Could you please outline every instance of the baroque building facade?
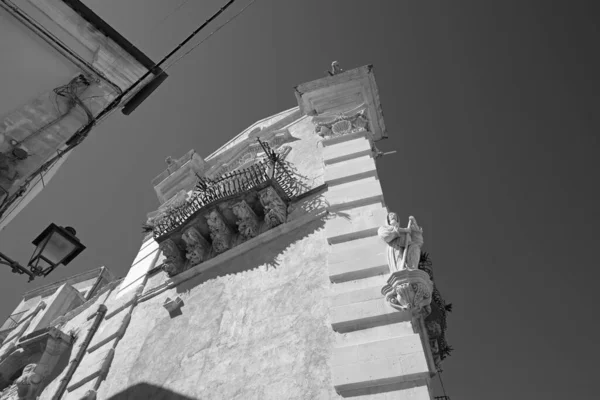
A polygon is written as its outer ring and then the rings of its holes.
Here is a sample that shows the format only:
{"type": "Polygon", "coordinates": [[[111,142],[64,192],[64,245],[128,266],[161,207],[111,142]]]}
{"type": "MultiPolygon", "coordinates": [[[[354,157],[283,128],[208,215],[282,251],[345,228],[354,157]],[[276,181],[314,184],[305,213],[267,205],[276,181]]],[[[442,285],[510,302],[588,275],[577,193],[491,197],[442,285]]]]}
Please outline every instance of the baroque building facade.
{"type": "Polygon", "coordinates": [[[381,155],[374,144],[387,136],[372,65],[344,71],[335,62],[328,76],[294,88],[299,106],[256,122],[205,159],[192,150],[179,159],[166,158],[167,169],[152,181],[161,206],[142,223],[146,235],[126,277],[115,280],[104,268],[26,295],[21,303],[0,348],[0,400],[31,399],[336,399],[350,397],[365,399],[433,399],[431,382],[450,350],[445,340],[447,306],[434,284],[430,258],[422,250],[427,234],[408,210],[394,210],[386,206],[377,174],[377,160],[381,155]],[[390,211],[403,211],[407,227],[399,225],[399,215],[390,211]]]}

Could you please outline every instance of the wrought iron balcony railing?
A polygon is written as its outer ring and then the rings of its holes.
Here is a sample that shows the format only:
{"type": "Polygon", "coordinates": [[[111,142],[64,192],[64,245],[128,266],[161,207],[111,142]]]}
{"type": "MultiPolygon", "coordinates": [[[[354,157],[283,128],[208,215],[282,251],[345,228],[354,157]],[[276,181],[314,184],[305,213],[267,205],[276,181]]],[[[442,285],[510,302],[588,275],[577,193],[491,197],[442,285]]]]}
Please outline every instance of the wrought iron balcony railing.
{"type": "Polygon", "coordinates": [[[437,396],[433,398],[436,400],[451,400],[449,396],[437,396]]]}
{"type": "Polygon", "coordinates": [[[298,183],[283,163],[266,159],[248,167],[226,174],[214,179],[199,177],[196,189],[190,199],[184,201],[180,204],[174,205],[155,218],[150,223],[155,238],[163,237],[184,224],[194,215],[202,209],[226,198],[242,193],[271,181],[276,183],[289,199],[297,195],[299,190],[298,183]]]}

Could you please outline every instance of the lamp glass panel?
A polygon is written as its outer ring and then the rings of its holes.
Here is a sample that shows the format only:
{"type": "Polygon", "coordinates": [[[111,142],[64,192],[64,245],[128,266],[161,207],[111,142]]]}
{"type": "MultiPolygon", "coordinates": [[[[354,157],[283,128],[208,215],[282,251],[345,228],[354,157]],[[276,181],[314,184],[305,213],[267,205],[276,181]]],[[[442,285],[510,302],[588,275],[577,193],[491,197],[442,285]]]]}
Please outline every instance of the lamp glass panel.
{"type": "Polygon", "coordinates": [[[60,263],[69,255],[75,250],[76,245],[68,238],[62,235],[60,232],[54,231],[51,235],[42,251],[41,255],[55,265],[60,263]]]}

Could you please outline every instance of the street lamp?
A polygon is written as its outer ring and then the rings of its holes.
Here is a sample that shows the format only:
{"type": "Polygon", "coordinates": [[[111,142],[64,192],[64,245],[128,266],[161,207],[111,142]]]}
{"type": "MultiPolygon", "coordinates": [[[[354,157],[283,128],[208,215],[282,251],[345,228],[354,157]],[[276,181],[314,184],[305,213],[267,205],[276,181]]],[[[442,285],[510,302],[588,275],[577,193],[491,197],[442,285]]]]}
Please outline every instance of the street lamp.
{"type": "Polygon", "coordinates": [[[29,276],[29,281],[31,281],[37,276],[46,276],[61,264],[66,265],[81,253],[85,248],[76,236],[76,231],[71,227],[62,228],[52,223],[32,242],[36,248],[27,266],[29,270],[10,258],[0,253],[0,263],[11,267],[13,273],[26,274],[29,276]]]}

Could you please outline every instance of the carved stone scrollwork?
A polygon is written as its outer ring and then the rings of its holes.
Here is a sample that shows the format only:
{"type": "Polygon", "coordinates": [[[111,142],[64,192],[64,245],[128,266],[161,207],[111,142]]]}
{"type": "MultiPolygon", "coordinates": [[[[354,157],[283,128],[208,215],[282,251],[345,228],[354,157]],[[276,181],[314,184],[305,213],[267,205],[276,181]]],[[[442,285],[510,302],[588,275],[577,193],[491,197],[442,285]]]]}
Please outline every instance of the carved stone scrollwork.
{"type": "Polygon", "coordinates": [[[359,131],[368,130],[368,119],[366,115],[367,111],[366,107],[361,107],[338,115],[321,115],[313,117],[312,121],[315,125],[315,132],[320,136],[325,137],[332,137],[339,136],[359,131]]]}
{"type": "Polygon", "coordinates": [[[232,234],[231,230],[224,221],[223,218],[217,210],[214,210],[205,216],[209,228],[212,241],[212,247],[215,252],[219,254],[227,250],[231,247],[231,240],[232,234]]]}
{"type": "Polygon", "coordinates": [[[237,223],[240,234],[245,240],[247,240],[257,236],[259,232],[258,218],[254,212],[246,202],[247,201],[242,200],[232,206],[232,211],[238,219],[237,223]]]}
{"type": "Polygon", "coordinates": [[[264,219],[265,223],[269,229],[279,225],[285,222],[287,217],[287,206],[272,187],[267,187],[259,192],[259,199],[265,211],[265,217],[264,219]]]}
{"type": "Polygon", "coordinates": [[[160,243],[159,248],[165,257],[165,260],[163,264],[163,269],[169,276],[173,276],[178,274],[183,271],[185,264],[182,256],[181,251],[176,243],[172,239],[168,239],[160,243]]]}
{"type": "Polygon", "coordinates": [[[206,260],[209,255],[210,251],[210,244],[206,240],[199,232],[196,228],[190,227],[183,233],[182,238],[186,245],[186,258],[190,261],[191,265],[196,265],[206,260]]]}
{"type": "Polygon", "coordinates": [[[426,272],[419,270],[401,270],[391,274],[387,284],[382,289],[382,293],[389,304],[394,308],[401,311],[411,311],[413,315],[428,315],[431,310],[430,306],[432,298],[433,284],[426,272]]]}

